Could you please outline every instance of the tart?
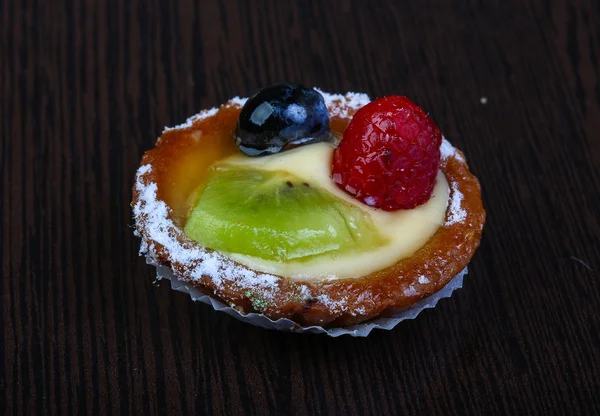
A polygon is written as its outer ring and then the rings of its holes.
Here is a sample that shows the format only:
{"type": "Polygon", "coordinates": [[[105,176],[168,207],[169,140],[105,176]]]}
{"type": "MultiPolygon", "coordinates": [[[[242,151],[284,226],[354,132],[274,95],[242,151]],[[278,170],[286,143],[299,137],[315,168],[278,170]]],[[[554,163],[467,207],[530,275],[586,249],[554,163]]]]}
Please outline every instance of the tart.
{"type": "Polygon", "coordinates": [[[441,290],[451,279],[465,269],[479,244],[485,219],[479,183],[469,170],[464,154],[445,140],[431,119],[416,105],[404,97],[386,97],[371,102],[365,94],[329,94],[296,84],[282,84],[266,88],[249,99],[234,98],[219,108],[202,111],[180,126],[165,129],[154,148],[144,154],[135,178],[132,204],[136,233],[142,240],[140,251],[153,264],[167,267],[181,280],[244,313],[260,313],[273,320],[288,318],[302,326],[343,327],[393,313],[441,290]]]}

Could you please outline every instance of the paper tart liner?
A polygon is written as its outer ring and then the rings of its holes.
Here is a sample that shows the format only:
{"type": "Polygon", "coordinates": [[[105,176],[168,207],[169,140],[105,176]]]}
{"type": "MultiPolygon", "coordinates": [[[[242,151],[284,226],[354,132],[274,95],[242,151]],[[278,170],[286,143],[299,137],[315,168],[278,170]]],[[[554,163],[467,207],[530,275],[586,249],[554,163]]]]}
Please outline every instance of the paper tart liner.
{"type": "Polygon", "coordinates": [[[373,329],[391,330],[402,321],[416,318],[424,309],[434,308],[440,299],[449,298],[456,289],[462,288],[464,276],[469,272],[467,268],[454,277],[450,282],[439,291],[419,301],[412,306],[393,313],[389,316],[377,318],[364,322],[340,328],[324,328],[320,326],[311,326],[303,327],[288,318],[282,318],[274,321],[262,314],[256,313],[245,314],[219,300],[179,279],[170,268],[155,263],[147,257],[147,263],[156,267],[158,280],[166,279],[170,280],[171,288],[178,291],[189,294],[193,301],[198,301],[211,306],[214,310],[225,313],[243,322],[266,329],[303,334],[325,334],[331,337],[337,337],[343,335],[349,335],[355,337],[367,337],[373,329]]]}

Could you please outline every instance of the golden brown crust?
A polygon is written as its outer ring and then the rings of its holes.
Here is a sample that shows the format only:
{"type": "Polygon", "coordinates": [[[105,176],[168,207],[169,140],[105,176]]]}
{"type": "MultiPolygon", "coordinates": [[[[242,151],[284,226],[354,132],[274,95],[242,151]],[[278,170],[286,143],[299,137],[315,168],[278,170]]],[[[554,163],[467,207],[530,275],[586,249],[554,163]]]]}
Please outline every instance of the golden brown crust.
{"type": "MultiPolygon", "coordinates": [[[[450,201],[458,191],[462,196],[460,206],[466,215],[458,221],[453,221],[450,203],[446,216],[446,224],[439,229],[430,240],[413,255],[385,269],[361,278],[331,281],[299,281],[277,276],[275,284],[256,291],[256,287],[246,287],[239,282],[225,279],[215,279],[208,276],[197,278],[196,263],[188,261],[182,262],[170,253],[168,248],[153,239],[144,214],[136,214],[136,230],[150,247],[149,254],[154,262],[171,268],[181,279],[202,290],[209,292],[227,304],[232,305],[245,313],[254,312],[262,313],[272,319],[289,318],[303,326],[316,325],[327,327],[344,326],[365,321],[374,317],[407,307],[443,288],[450,280],[467,266],[479,244],[485,219],[485,213],[482,203],[479,183],[469,170],[463,154],[458,150],[442,161],[440,168],[445,175],[450,186],[450,201]]],[[[145,154],[141,166],[149,165],[158,167],[165,162],[161,158],[161,150],[166,142],[173,142],[183,135],[190,136],[207,125],[206,120],[186,129],[167,132],[168,140],[160,140],[156,148],[145,154]]],[[[158,198],[162,195],[160,169],[155,169],[137,178],[144,185],[158,183],[158,198]]],[[[211,252],[185,236],[181,230],[172,230],[180,246],[211,252]]],[[[142,191],[139,186],[134,186],[132,206],[140,206],[142,191]]],[[[347,123],[347,120],[332,119],[332,126],[347,123]]],[[[236,269],[250,272],[254,272],[240,264],[235,264],[236,269]]],[[[175,225],[179,223],[170,209],[168,215],[175,225]]],[[[235,111],[224,118],[234,119],[235,111]]],[[[229,112],[233,110],[230,106],[222,108],[229,112]]]]}

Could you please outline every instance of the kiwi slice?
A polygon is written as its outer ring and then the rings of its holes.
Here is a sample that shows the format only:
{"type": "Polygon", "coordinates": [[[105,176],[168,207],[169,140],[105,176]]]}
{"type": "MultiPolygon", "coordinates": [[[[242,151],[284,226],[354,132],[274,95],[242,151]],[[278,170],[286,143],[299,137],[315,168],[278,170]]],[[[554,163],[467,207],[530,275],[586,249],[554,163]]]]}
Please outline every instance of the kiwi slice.
{"type": "Polygon", "coordinates": [[[284,262],[305,260],[319,255],[339,253],[378,246],[385,242],[373,225],[369,216],[359,208],[340,199],[328,192],[289,173],[280,171],[266,171],[231,165],[216,167],[210,175],[191,213],[184,230],[187,236],[207,247],[218,251],[252,256],[267,260],[284,262]]]}

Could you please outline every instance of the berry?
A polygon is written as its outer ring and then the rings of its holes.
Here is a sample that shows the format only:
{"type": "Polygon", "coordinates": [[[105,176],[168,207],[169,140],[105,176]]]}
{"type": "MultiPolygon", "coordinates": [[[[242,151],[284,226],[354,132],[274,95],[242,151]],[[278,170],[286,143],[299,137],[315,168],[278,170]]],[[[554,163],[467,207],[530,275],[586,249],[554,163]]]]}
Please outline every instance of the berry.
{"type": "Polygon", "coordinates": [[[342,140],[334,153],[332,171],[333,181],[343,190],[368,205],[388,211],[413,208],[426,202],[430,197],[434,186],[440,159],[441,133],[436,125],[423,110],[406,97],[392,96],[378,99],[361,108],[354,116],[345,132],[342,140]]]}
{"type": "Polygon", "coordinates": [[[278,153],[302,145],[327,140],[331,137],[329,127],[329,115],[322,95],[314,89],[298,84],[286,84],[274,85],[263,89],[249,99],[241,110],[236,130],[236,143],[243,152],[250,156],[259,156],[278,153]]]}

